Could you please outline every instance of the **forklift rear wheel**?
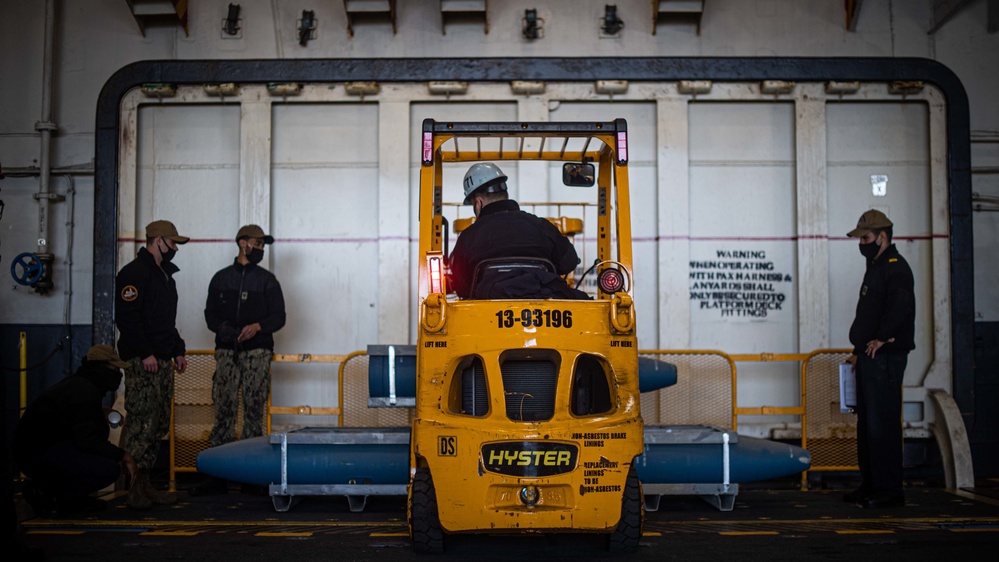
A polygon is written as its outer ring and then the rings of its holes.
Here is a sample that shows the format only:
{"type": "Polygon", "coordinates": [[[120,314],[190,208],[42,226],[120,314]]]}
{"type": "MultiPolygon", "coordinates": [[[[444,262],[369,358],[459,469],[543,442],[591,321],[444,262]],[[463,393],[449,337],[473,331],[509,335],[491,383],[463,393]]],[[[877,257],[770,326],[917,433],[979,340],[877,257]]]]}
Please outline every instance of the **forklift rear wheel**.
{"type": "Polygon", "coordinates": [[[426,554],[441,554],[444,550],[444,538],[439,516],[434,483],[428,468],[418,468],[415,472],[412,483],[412,497],[410,507],[411,532],[414,549],[417,553],[426,554]]]}
{"type": "Polygon", "coordinates": [[[608,549],[612,552],[634,552],[638,549],[642,530],[644,515],[644,498],[642,493],[641,484],[634,465],[632,465],[627,476],[626,485],[622,498],[622,506],[621,517],[617,527],[608,539],[608,549]]]}

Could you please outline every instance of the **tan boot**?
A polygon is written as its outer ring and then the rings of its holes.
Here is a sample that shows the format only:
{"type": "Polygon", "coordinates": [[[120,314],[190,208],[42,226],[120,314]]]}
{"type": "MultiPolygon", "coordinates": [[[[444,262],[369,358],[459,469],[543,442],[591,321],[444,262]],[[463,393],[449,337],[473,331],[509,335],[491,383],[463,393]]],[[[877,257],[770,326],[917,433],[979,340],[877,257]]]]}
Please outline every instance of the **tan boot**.
{"type": "MultiPolygon", "coordinates": [[[[149,478],[148,471],[140,471],[140,476],[145,476],[142,478],[141,491],[153,504],[164,505],[171,505],[177,503],[177,494],[170,492],[163,492],[156,489],[149,478]]],[[[139,483],[138,479],[137,484],[139,483]]]]}
{"type": "Polygon", "coordinates": [[[153,504],[152,500],[148,497],[144,491],[145,484],[148,484],[148,473],[144,471],[140,470],[135,482],[130,488],[126,500],[126,505],[133,510],[148,510],[152,508],[153,504]]]}

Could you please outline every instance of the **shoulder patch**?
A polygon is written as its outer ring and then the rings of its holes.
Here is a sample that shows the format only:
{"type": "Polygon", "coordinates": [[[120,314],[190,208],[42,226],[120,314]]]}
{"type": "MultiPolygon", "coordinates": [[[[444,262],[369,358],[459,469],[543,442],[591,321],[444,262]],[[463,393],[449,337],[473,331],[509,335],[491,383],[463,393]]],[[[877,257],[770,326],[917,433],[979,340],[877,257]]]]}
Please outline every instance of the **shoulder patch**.
{"type": "Polygon", "coordinates": [[[120,295],[122,299],[127,302],[131,302],[135,300],[138,296],[138,292],[137,288],[133,285],[126,285],[121,291],[120,295]]]}
{"type": "Polygon", "coordinates": [[[896,258],[890,258],[888,261],[888,263],[893,263],[898,261],[898,259],[896,258]]]}

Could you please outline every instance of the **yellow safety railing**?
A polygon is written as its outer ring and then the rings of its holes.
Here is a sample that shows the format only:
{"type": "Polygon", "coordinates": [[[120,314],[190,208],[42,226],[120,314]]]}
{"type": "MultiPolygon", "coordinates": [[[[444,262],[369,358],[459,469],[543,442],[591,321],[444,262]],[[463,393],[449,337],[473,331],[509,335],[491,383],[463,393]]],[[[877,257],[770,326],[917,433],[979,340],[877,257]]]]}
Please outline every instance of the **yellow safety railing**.
{"type": "MultiPolygon", "coordinates": [[[[188,366],[184,373],[176,373],[169,444],[170,468],[170,487],[175,490],[177,473],[196,472],[197,454],[210,447],[209,437],[214,421],[212,390],[212,381],[215,370],[214,350],[194,350],[186,352],[188,366]]],[[[349,355],[294,354],[273,354],[272,363],[302,364],[307,363],[341,364],[338,373],[338,402],[336,406],[330,407],[307,405],[273,405],[272,394],[268,393],[265,422],[265,432],[271,433],[273,415],[284,415],[337,416],[337,425],[343,425],[343,364],[349,355]]],[[[240,399],[235,430],[237,435],[242,431],[242,400],[240,399]]]]}
{"type": "Polygon", "coordinates": [[[271,431],[271,416],[285,414],[306,415],[323,415],[338,416],[338,425],[343,426],[343,390],[342,365],[348,355],[275,354],[272,361],[276,363],[317,363],[340,364],[342,368],[338,369],[338,403],[336,407],[316,407],[308,405],[288,406],[273,406],[269,394],[268,403],[267,432],[271,431]]]}
{"type": "Polygon", "coordinates": [[[840,411],[839,384],[839,367],[852,353],[851,349],[833,348],[815,350],[807,355],[802,365],[803,393],[807,414],[802,420],[802,447],[810,451],[812,461],[810,469],[802,474],[802,488],[807,487],[807,475],[809,471],[854,471],[859,470],[856,452],[857,439],[856,426],[856,415],[840,411]]]}
{"type": "Polygon", "coordinates": [[[26,332],[21,331],[19,335],[18,345],[19,351],[19,417],[23,414],[27,407],[27,337],[26,332]]]}
{"type": "Polygon", "coordinates": [[[800,361],[800,406],[765,406],[757,408],[736,408],[736,415],[775,415],[786,414],[799,415],[801,422],[801,446],[810,452],[812,466],[801,474],[801,489],[807,489],[808,472],[813,471],[858,471],[856,452],[856,420],[854,414],[840,412],[839,387],[839,366],[852,353],[851,349],[832,348],[815,350],[804,354],[787,354],[731,355],[734,361],[800,361]]]}
{"type": "MultiPolygon", "coordinates": [[[[811,471],[856,471],[856,417],[839,409],[838,367],[852,351],[848,349],[819,349],[809,353],[789,354],[730,354],[717,350],[640,350],[638,354],[674,364],[677,368],[677,382],[672,386],[642,395],[642,412],[646,425],[706,425],[737,430],[739,415],[798,415],[801,421],[801,446],[809,450],[812,457],[811,471]],[[737,399],[738,377],[737,362],[786,362],[800,362],[800,404],[741,407],[737,399]]],[[[309,405],[274,405],[268,395],[266,431],[271,432],[273,415],[336,416],[336,426],[367,427],[388,427],[409,426],[412,421],[412,408],[368,408],[368,356],[364,350],[344,355],[275,354],[272,362],[291,364],[316,363],[337,364],[337,405],[325,407],[309,405]]],[[[170,486],[175,489],[176,473],[196,472],[197,454],[210,447],[209,436],[214,419],[211,385],[215,368],[214,351],[187,351],[188,369],[176,375],[170,439],[170,486]]],[[[242,431],[242,407],[240,403],[236,432],[242,431]]],[[[807,486],[807,471],[802,473],[802,489],[807,486]]]]}
{"type": "MultiPolygon", "coordinates": [[[[801,399],[799,405],[767,405],[756,407],[737,407],[734,412],[735,416],[746,415],[792,415],[805,416],[804,377],[802,372],[800,385],[801,391],[801,399]]],[[[774,362],[803,361],[808,354],[786,354],[762,353],[760,354],[736,354],[730,355],[731,359],[736,362],[774,362]]]]}
{"type": "Polygon", "coordinates": [[[412,424],[413,407],[369,407],[368,369],[369,359],[366,351],[357,351],[348,355],[340,367],[340,378],[343,384],[341,394],[345,411],[351,415],[344,415],[345,424],[351,427],[408,427],[412,424]]]}
{"type": "Polygon", "coordinates": [[[854,414],[840,412],[838,367],[852,353],[850,349],[831,348],[815,350],[809,353],[782,354],[774,353],[748,354],[730,354],[715,350],[639,350],[640,354],[672,363],[677,366],[678,376],[677,384],[642,396],[642,411],[646,424],[700,424],[738,429],[738,417],[746,415],[797,415],[801,421],[801,446],[810,452],[812,459],[810,470],[802,473],[801,487],[806,489],[808,471],[858,471],[856,456],[856,422],[854,414]],[[738,362],[800,362],[800,403],[787,405],[739,406],[737,399],[738,377],[738,362]]]}
{"type": "Polygon", "coordinates": [[[735,428],[737,423],[735,412],[737,406],[736,389],[736,366],[730,357],[722,351],[712,350],[639,350],[639,355],[671,363],[677,367],[677,384],[652,392],[642,393],[641,408],[643,419],[647,425],[704,425],[735,428]]]}
{"type": "MultiPolygon", "coordinates": [[[[183,373],[175,373],[173,402],[171,406],[171,419],[169,439],[170,489],[175,489],[177,472],[196,472],[196,454],[210,446],[209,436],[214,420],[212,393],[212,380],[215,369],[214,351],[186,351],[187,367],[183,373]]],[[[240,401],[237,423],[238,431],[242,429],[242,402],[240,401]]]]}
{"type": "MultiPolygon", "coordinates": [[[[799,405],[767,405],[756,407],[742,407],[735,410],[736,416],[743,415],[796,415],[800,417],[801,424],[802,448],[804,446],[807,423],[807,407],[805,362],[810,355],[797,353],[793,354],[762,353],[758,354],[735,354],[731,356],[734,361],[739,362],[800,362],[799,380],[800,398],[799,405]]],[[[802,472],[801,486],[804,490],[807,482],[807,472],[802,472]]]]}

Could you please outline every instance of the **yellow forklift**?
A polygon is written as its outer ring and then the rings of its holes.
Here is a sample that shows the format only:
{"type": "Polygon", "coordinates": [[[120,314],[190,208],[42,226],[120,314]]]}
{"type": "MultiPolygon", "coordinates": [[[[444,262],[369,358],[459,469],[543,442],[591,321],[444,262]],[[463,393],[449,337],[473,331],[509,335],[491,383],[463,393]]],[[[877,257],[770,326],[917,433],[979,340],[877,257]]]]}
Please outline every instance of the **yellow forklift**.
{"type": "MultiPolygon", "coordinates": [[[[604,533],[611,551],[634,551],[638,546],[644,518],[644,498],[634,462],[643,452],[644,425],[641,417],[633,280],[628,169],[628,134],[625,119],[603,122],[444,122],[426,119],[422,127],[419,208],[419,321],[416,351],[416,399],[410,446],[410,478],[408,488],[408,526],[417,553],[443,553],[447,535],[461,533],[604,533]],[[590,299],[460,299],[449,287],[449,244],[475,217],[460,218],[461,184],[445,185],[444,177],[477,162],[491,162],[510,167],[527,166],[546,170],[552,185],[547,191],[567,200],[519,203],[549,220],[571,239],[584,260],[578,271],[566,275],[568,284],[586,292],[590,299]]],[[[536,267],[536,263],[511,261],[501,267],[536,267]]]]}

